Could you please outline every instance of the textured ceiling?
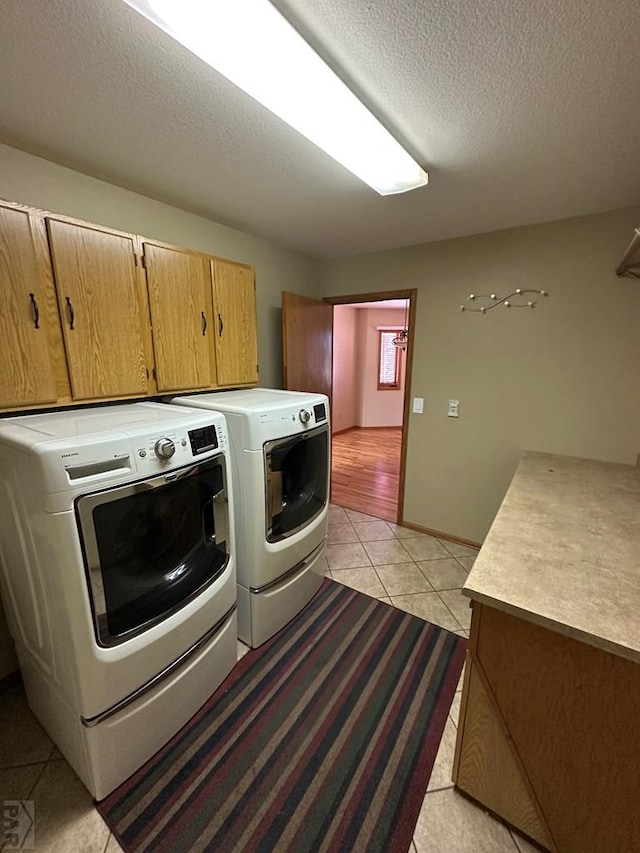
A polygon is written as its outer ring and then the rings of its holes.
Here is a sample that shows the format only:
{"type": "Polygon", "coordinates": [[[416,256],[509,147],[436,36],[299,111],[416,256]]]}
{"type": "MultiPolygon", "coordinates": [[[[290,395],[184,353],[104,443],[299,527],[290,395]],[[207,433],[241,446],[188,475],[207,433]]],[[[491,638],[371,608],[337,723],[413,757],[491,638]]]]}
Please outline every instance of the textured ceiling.
{"type": "Polygon", "coordinates": [[[429,171],[429,186],[400,196],[381,197],[118,0],[1,0],[0,15],[0,140],[70,167],[317,256],[335,256],[394,247],[627,206],[640,202],[640,3],[636,0],[311,0],[276,0],[279,7],[429,171]]]}

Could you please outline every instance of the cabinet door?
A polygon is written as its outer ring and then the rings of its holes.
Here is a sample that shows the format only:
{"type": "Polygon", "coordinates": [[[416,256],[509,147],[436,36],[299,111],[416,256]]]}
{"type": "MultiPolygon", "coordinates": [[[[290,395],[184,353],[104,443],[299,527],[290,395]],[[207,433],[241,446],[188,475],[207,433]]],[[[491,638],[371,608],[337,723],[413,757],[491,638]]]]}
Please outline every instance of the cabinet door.
{"type": "Polygon", "coordinates": [[[211,387],[215,382],[213,362],[213,346],[211,342],[210,278],[209,259],[205,256],[183,250],[144,243],[144,253],[149,295],[158,390],[164,392],[211,387]]]}
{"type": "MultiPolygon", "coordinates": [[[[19,407],[56,402],[60,392],[56,379],[56,359],[63,360],[62,340],[43,223],[32,218],[24,211],[0,207],[0,408],[19,407]]],[[[65,368],[62,362],[61,369],[64,376],[65,368]]]]}
{"type": "Polygon", "coordinates": [[[83,399],[144,395],[149,393],[144,341],[148,317],[143,316],[133,237],[48,218],[47,223],[54,267],[54,272],[70,375],[73,399],[83,399]]]}
{"type": "Polygon", "coordinates": [[[217,380],[219,386],[227,386],[256,383],[258,379],[255,286],[254,269],[248,266],[220,260],[212,260],[213,295],[215,331],[217,380]]]}

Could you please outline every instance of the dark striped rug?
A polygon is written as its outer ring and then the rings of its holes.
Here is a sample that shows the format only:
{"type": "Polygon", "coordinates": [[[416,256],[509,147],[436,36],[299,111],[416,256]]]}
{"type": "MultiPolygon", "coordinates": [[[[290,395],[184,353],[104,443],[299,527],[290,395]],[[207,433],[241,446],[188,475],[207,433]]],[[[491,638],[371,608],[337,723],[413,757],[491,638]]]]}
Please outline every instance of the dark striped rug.
{"type": "Polygon", "coordinates": [[[313,600],[293,622],[261,648],[248,652],[213,696],[178,734],[133,776],[97,806],[126,852],[175,853],[249,851],[305,853],[309,851],[408,851],[462,665],[466,644],[463,638],[327,579],[313,600]]]}

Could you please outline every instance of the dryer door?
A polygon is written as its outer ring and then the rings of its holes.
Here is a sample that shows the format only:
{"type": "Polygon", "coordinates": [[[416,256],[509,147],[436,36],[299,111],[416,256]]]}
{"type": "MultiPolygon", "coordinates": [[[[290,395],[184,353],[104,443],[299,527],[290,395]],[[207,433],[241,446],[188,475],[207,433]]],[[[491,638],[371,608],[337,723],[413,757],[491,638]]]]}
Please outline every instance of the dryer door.
{"type": "Polygon", "coordinates": [[[296,533],[321,513],[327,502],[329,479],[329,436],[328,425],[283,439],[267,442],[264,447],[267,513],[266,537],[269,542],[276,542],[296,533]]]}
{"type": "Polygon", "coordinates": [[[178,610],[221,575],[229,561],[225,459],[221,454],[213,459],[142,481],[79,497],[76,506],[98,644],[107,646],[119,643],[159,622],[178,610]]]}

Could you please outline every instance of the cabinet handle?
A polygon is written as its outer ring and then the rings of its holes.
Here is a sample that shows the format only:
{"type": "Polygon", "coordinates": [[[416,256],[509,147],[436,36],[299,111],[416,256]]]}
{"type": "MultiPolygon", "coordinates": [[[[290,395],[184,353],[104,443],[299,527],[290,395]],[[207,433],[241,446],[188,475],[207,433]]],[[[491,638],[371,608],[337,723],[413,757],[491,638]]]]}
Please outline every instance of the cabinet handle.
{"type": "Polygon", "coordinates": [[[202,335],[205,336],[207,328],[207,322],[205,312],[201,312],[202,322],[202,335]]]}
{"type": "Polygon", "coordinates": [[[34,325],[35,329],[40,329],[39,322],[39,309],[34,293],[29,293],[30,298],[33,312],[34,321],[34,325]]]}
{"type": "Polygon", "coordinates": [[[68,313],[69,325],[70,330],[74,330],[74,318],[75,316],[73,307],[71,301],[70,297],[66,296],[66,301],[68,313]]]}
{"type": "Polygon", "coordinates": [[[219,329],[219,337],[221,337],[222,336],[224,324],[220,313],[218,313],[219,329]]]}

